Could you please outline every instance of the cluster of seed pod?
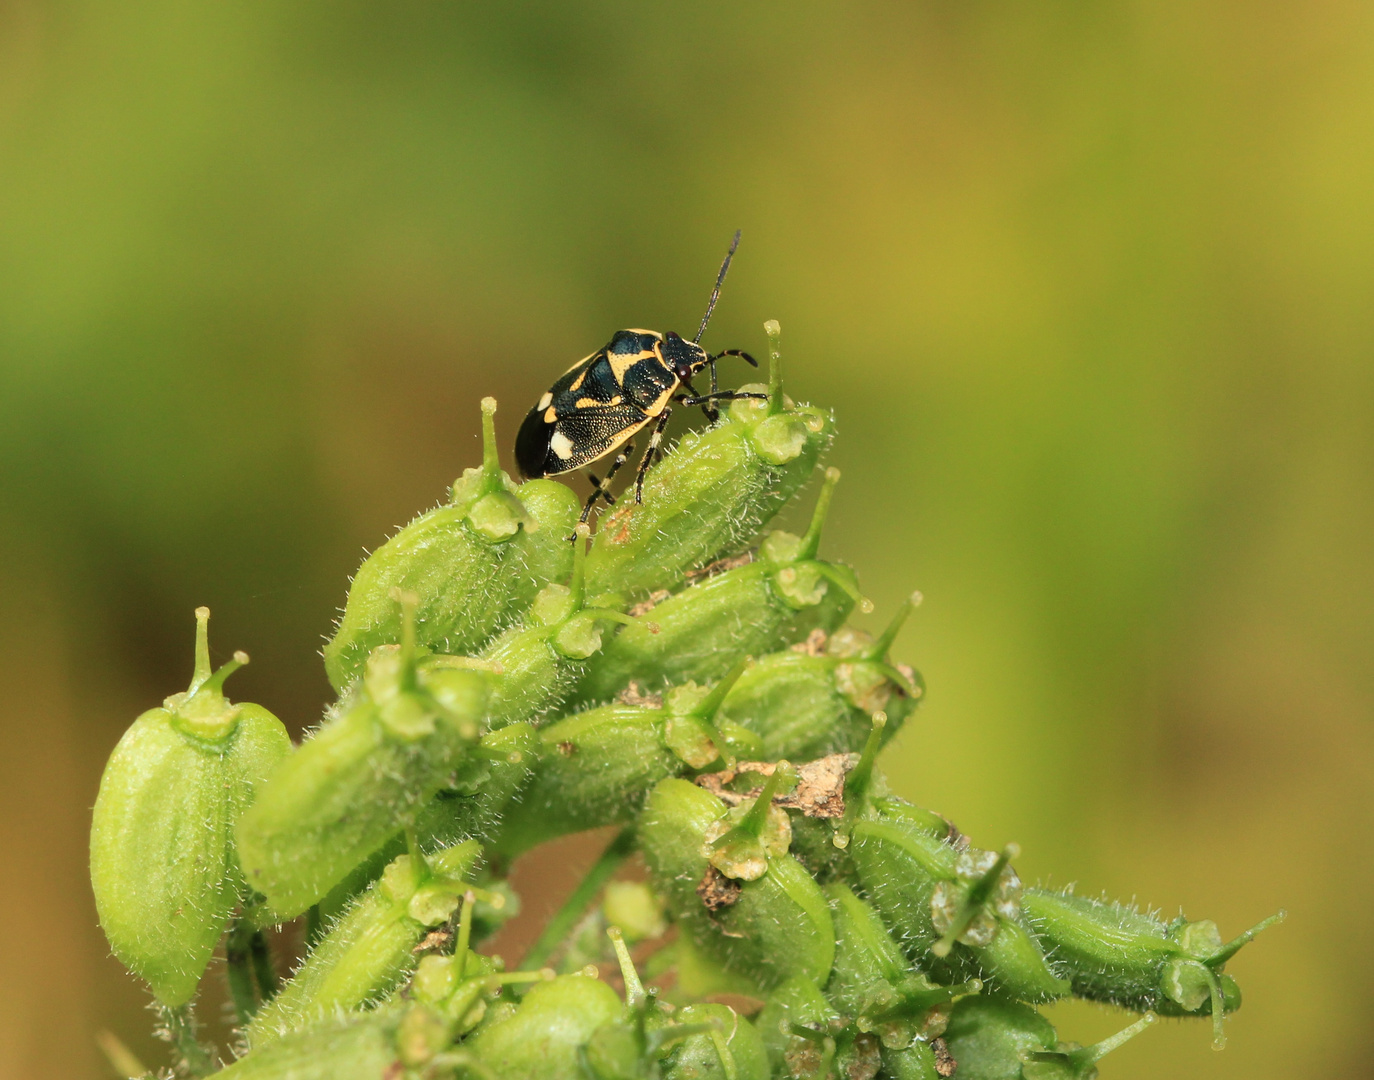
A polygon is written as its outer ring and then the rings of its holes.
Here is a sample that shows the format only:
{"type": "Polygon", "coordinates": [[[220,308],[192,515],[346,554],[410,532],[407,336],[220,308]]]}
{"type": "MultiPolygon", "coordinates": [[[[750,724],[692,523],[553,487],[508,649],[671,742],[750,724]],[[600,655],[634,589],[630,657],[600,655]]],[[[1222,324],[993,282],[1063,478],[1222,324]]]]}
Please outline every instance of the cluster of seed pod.
{"type": "Polygon", "coordinates": [[[776,324],[768,324],[772,349],[767,398],[736,400],[713,427],[687,436],[650,472],[642,504],[625,504],[604,516],[590,550],[574,493],[549,479],[513,484],[497,463],[492,400],[483,401],[485,462],[455,483],[450,501],[406,526],[362,564],[325,660],[340,700],[299,748],[264,708],[227,702],[222,681],[246,656],[211,674],[202,609],[192,687],[136,720],[109,760],[95,811],[90,856],[99,915],[116,955],[151,985],[183,1075],[205,1075],[220,1065],[197,1041],[189,1004],[222,937],[240,1037],[225,1077],[283,1080],[446,1077],[617,1080],[830,1078],[1087,1080],[1101,1056],[1162,1015],[1210,1017],[1217,1031],[1241,998],[1224,965],[1259,928],[1225,943],[1211,921],[1162,920],[1120,905],[1022,886],[1007,851],[977,850],[942,817],[891,795],[874,760],[922,698],[920,677],[887,656],[914,596],[876,639],[845,624],[855,606],[868,611],[851,568],[819,557],[820,535],[839,472],[826,469],[806,534],[762,530],[817,472],[834,433],[831,415],[783,395],[776,324]],[[475,949],[517,906],[499,870],[513,857],[559,835],[614,824],[623,829],[527,955],[512,969],[475,949]],[[1034,1006],[1072,993],[1140,1013],[1120,1034],[1090,1048],[1064,1042],[1034,1006]],[[279,984],[262,930],[305,915],[308,951],[290,978],[279,984]],[[610,881],[622,861],[640,855],[648,883],[610,881]],[[623,998],[600,974],[619,969],[623,998]]]}

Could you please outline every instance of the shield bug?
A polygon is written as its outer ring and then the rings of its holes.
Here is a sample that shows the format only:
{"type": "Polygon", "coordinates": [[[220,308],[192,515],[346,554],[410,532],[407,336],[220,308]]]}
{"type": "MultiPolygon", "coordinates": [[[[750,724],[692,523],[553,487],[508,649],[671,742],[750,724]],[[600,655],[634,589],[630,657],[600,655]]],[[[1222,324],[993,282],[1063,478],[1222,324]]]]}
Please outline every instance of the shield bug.
{"type": "Polygon", "coordinates": [[[673,331],[665,334],[643,329],[622,329],[602,348],[566,370],[527,415],[517,435],[515,450],[519,467],[526,480],[572,472],[619,450],[604,480],[588,473],[594,489],[580,516],[585,521],[599,498],[614,504],[607,485],[633,452],[632,437],[649,423],[654,425],[635,480],[636,502],[640,502],[646,470],[659,453],[659,445],[675,401],[688,406],[701,405],[712,423],[718,418],[715,402],[760,397],[767,395],[718,390],[715,363],[724,356],[738,356],[757,368],[757,360],[737,348],[710,355],[698,344],[707,327],[741,234],[737,230],[720,270],[697,334],[690,342],[673,331]],[[710,392],[701,395],[692,384],[692,378],[709,368],[710,392]]]}

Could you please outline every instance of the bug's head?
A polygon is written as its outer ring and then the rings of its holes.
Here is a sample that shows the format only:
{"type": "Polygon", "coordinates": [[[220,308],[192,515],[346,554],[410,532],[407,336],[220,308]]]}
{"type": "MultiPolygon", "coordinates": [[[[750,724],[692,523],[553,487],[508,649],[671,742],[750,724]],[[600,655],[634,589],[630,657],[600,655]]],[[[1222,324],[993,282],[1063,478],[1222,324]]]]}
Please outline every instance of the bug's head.
{"type": "Polygon", "coordinates": [[[709,362],[709,357],[705,350],[694,342],[686,340],[676,333],[671,331],[666,333],[661,344],[661,352],[663,360],[674,372],[680,380],[688,380],[703,369],[709,362]]]}

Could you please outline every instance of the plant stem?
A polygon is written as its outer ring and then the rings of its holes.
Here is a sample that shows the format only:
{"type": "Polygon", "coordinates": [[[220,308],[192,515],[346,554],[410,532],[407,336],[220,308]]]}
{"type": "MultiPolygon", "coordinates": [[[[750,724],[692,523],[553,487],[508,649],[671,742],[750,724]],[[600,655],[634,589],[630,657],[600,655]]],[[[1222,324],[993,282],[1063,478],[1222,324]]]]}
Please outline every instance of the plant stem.
{"type": "Polygon", "coordinates": [[[587,909],[606,882],[634,848],[635,830],[628,826],[614,838],[549,923],[519,965],[519,970],[532,970],[542,967],[587,909]]]}
{"type": "Polygon", "coordinates": [[[161,1025],[158,1035],[170,1044],[174,1051],[173,1071],[177,1077],[197,1078],[209,1075],[216,1067],[213,1051],[197,1039],[196,1022],[189,1004],[175,1007],[159,1006],[161,1025]]]}
{"type": "Polygon", "coordinates": [[[226,939],[226,977],[229,991],[239,1026],[245,1026],[250,1022],[258,1007],[252,967],[252,943],[254,928],[247,920],[240,918],[235,922],[226,939]]]}
{"type": "Polygon", "coordinates": [[[260,1000],[264,1005],[276,995],[278,988],[278,979],[270,948],[264,931],[259,929],[254,932],[250,945],[254,969],[260,1000]]]}

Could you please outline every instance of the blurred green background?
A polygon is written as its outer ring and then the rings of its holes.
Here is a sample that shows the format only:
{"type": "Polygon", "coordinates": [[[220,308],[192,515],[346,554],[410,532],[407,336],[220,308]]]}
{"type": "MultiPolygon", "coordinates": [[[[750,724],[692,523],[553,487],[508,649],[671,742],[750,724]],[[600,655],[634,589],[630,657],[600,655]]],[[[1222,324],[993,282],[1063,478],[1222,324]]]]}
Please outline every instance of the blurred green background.
{"type": "MultiPolygon", "coordinates": [[[[299,730],[329,697],[317,652],[360,556],[478,460],[478,398],[496,394],[503,441],[552,377],[624,325],[693,331],[732,229],[745,238],[706,343],[763,351],[762,320],[781,320],[792,392],[838,410],[842,482],[825,546],[858,566],[881,622],[912,587],[927,595],[897,650],[925,672],[929,702],[887,758],[902,793],[946,812],[986,847],[1020,841],[1022,873],[1217,919],[1228,936],[1282,906],[1291,917],[1232,963],[1248,998],[1218,1055],[1203,1024],[1163,1023],[1103,1064],[1107,1078],[1374,1076],[1371,830],[1374,819],[1374,9],[1360,3],[1060,2],[318,4],[0,1],[0,859],[0,1076],[103,1077],[90,1032],[107,1026],[149,1051],[144,993],[106,953],[85,878],[87,820],[104,757],[134,715],[187,683],[195,605],[211,606],[215,653],[252,652],[233,696],[264,702],[299,730]]],[[[1123,1023],[1109,1010],[1058,1006],[1062,1035],[1088,1042],[1123,1023]]]]}

